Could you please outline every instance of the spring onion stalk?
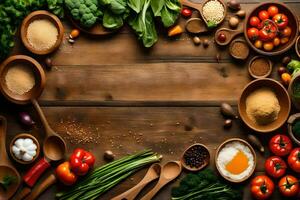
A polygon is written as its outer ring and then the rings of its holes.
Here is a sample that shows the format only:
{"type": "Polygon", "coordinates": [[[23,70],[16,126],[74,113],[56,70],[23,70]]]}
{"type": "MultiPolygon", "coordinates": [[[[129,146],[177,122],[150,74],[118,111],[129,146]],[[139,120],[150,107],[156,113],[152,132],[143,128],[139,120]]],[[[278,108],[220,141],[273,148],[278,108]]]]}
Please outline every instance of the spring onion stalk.
{"type": "Polygon", "coordinates": [[[149,164],[159,161],[161,157],[150,150],[145,150],[135,154],[127,156],[102,166],[95,169],[74,186],[70,190],[57,193],[56,196],[58,200],[73,200],[77,199],[84,200],[92,200],[96,199],[101,195],[119,183],[123,180],[127,178],[140,169],[149,164]]]}

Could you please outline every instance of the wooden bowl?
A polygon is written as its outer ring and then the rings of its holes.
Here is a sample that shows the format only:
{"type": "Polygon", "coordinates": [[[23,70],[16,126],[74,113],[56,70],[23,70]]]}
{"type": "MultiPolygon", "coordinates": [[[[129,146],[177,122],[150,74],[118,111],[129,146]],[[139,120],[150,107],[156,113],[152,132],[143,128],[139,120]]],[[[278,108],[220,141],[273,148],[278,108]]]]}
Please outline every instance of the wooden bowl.
{"type": "Polygon", "coordinates": [[[300,59],[300,36],[298,36],[298,37],[295,44],[295,50],[297,54],[297,55],[300,59]]]}
{"type": "MultiPolygon", "coordinates": [[[[227,6],[223,0],[218,0],[223,6],[224,10],[224,14],[223,17],[217,25],[221,24],[225,19],[227,14],[227,6]]],[[[207,24],[208,22],[204,16],[203,12],[203,8],[206,3],[212,0],[205,0],[201,5],[201,10],[200,15],[201,13],[202,18],[206,23],[207,24]]]]}
{"type": "Polygon", "coordinates": [[[64,33],[64,28],[60,19],[53,14],[47,11],[41,10],[30,13],[23,21],[21,27],[21,38],[24,45],[28,50],[35,54],[42,55],[50,54],[51,53],[58,49],[63,39],[64,33]],[[58,35],[56,43],[50,48],[45,50],[37,50],[34,48],[32,46],[29,42],[27,36],[27,31],[28,27],[34,20],[38,20],[39,19],[46,19],[52,22],[56,27],[58,31],[58,35]]]}
{"type": "Polygon", "coordinates": [[[244,88],[242,93],[239,99],[238,106],[239,113],[241,118],[248,127],[258,132],[267,133],[267,132],[271,132],[281,127],[286,121],[289,116],[291,105],[290,98],[287,91],[286,90],[280,83],[272,79],[267,78],[263,78],[261,79],[257,79],[251,82],[244,88]],[[252,121],[248,116],[246,112],[246,100],[249,95],[250,94],[254,91],[263,87],[267,87],[273,90],[277,97],[281,108],[277,119],[273,122],[269,124],[265,125],[259,125],[252,121]]]}
{"type": "Polygon", "coordinates": [[[31,99],[36,98],[40,96],[44,88],[46,80],[45,73],[43,69],[39,63],[34,59],[28,56],[22,55],[16,55],[8,58],[1,64],[0,69],[0,90],[1,92],[8,100],[17,104],[25,104],[30,103],[31,99]],[[31,67],[35,75],[35,85],[31,90],[26,93],[22,95],[19,95],[12,92],[8,89],[6,84],[5,77],[7,73],[8,69],[16,63],[22,63],[26,64],[31,67]]]}
{"type": "Polygon", "coordinates": [[[216,151],[215,156],[215,164],[218,171],[221,176],[225,179],[231,182],[235,183],[239,183],[243,182],[249,178],[251,177],[255,170],[257,162],[256,154],[254,150],[250,144],[244,140],[239,138],[232,138],[225,141],[221,144],[219,146],[216,151]],[[249,148],[253,156],[254,160],[254,164],[253,168],[249,174],[245,177],[244,178],[239,180],[233,179],[222,174],[222,173],[219,166],[218,167],[217,160],[218,156],[223,147],[229,143],[231,143],[232,142],[238,142],[242,143],[249,148]]]}
{"type": "Polygon", "coordinates": [[[269,2],[265,3],[262,3],[258,5],[250,12],[245,21],[244,29],[244,33],[246,40],[251,48],[258,53],[263,55],[270,56],[278,55],[282,54],[287,51],[295,44],[297,37],[299,28],[298,21],[296,16],[284,3],[274,2],[269,2]],[[289,19],[289,26],[291,27],[292,31],[289,42],[283,45],[281,45],[273,50],[269,52],[256,48],[252,42],[250,40],[247,35],[247,30],[249,27],[249,21],[252,16],[258,16],[258,13],[262,10],[267,10],[270,5],[278,6],[279,12],[285,14],[289,19]]]}
{"type": "Polygon", "coordinates": [[[300,113],[296,113],[296,114],[291,115],[288,120],[287,122],[288,126],[288,131],[289,135],[293,141],[294,142],[299,146],[300,144],[300,140],[298,139],[297,138],[294,134],[292,129],[294,122],[297,122],[295,121],[300,120],[300,113]]]}
{"type": "Polygon", "coordinates": [[[10,153],[12,158],[17,162],[21,164],[29,164],[34,162],[38,157],[40,153],[40,146],[38,141],[35,137],[30,134],[25,133],[21,133],[21,134],[16,135],[12,140],[10,144],[10,153]],[[24,139],[28,138],[33,140],[33,141],[36,145],[37,146],[36,153],[37,151],[35,158],[34,156],[33,160],[27,162],[19,159],[16,157],[12,151],[12,148],[14,144],[17,139],[21,139],[20,138],[24,139]]]}
{"type": "Polygon", "coordinates": [[[242,39],[236,39],[232,41],[229,47],[229,51],[231,56],[236,59],[241,60],[246,60],[249,55],[249,50],[250,52],[248,45],[246,41],[242,39]],[[246,54],[242,56],[238,56],[233,54],[233,46],[235,43],[239,43],[237,42],[244,43],[246,45],[247,49],[245,53],[246,54]]]}
{"type": "Polygon", "coordinates": [[[248,71],[251,77],[255,79],[264,78],[268,77],[271,74],[273,66],[272,68],[272,64],[273,65],[271,60],[269,58],[262,56],[256,56],[254,57],[250,60],[250,61],[248,65],[248,71]],[[260,76],[258,76],[254,74],[253,73],[251,70],[251,66],[253,62],[257,59],[258,59],[261,58],[266,59],[268,63],[270,68],[268,72],[264,75],[260,76]]]}
{"type": "Polygon", "coordinates": [[[198,171],[202,169],[208,165],[210,160],[210,154],[208,148],[204,145],[199,143],[195,143],[197,144],[194,144],[188,147],[184,152],[181,157],[181,160],[180,161],[183,167],[188,170],[191,171],[198,171]],[[195,146],[199,146],[203,147],[208,154],[208,156],[204,162],[201,166],[197,168],[195,167],[191,167],[186,164],[184,157],[185,153],[191,148],[195,146]]]}

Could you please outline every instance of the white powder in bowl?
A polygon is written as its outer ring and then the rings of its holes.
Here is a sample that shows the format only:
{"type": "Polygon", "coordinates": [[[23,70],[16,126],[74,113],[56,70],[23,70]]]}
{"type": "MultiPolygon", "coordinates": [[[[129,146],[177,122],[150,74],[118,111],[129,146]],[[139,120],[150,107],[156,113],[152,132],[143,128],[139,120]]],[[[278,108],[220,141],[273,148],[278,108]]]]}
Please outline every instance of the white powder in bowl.
{"type": "Polygon", "coordinates": [[[50,21],[46,19],[42,19],[38,20],[35,20],[30,23],[27,29],[27,38],[30,45],[35,49],[40,51],[47,50],[54,46],[57,40],[58,36],[58,31],[55,25],[50,21]]]}

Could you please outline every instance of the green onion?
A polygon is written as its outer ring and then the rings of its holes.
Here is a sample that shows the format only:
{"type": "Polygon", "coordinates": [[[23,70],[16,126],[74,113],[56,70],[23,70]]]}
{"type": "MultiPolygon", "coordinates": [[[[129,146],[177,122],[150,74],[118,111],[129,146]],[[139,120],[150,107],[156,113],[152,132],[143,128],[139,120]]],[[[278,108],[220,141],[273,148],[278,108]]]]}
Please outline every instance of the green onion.
{"type": "Polygon", "coordinates": [[[77,199],[84,200],[92,200],[96,199],[101,195],[137,171],[147,165],[159,161],[161,157],[150,150],[145,150],[135,154],[127,156],[102,166],[95,169],[74,186],[70,190],[57,193],[56,195],[57,199],[62,200],[73,200],[77,199]]]}

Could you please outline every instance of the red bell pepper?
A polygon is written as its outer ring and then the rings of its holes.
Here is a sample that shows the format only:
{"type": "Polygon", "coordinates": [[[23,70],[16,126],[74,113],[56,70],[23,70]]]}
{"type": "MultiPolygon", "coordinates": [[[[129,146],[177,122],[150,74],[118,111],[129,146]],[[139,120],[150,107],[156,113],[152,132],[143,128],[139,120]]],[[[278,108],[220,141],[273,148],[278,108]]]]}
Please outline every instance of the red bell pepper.
{"type": "Polygon", "coordinates": [[[77,175],[82,176],[88,173],[88,172],[93,166],[95,162],[95,158],[93,154],[83,149],[78,148],[76,149],[75,149],[70,157],[70,166],[73,172],[77,175]]]}

